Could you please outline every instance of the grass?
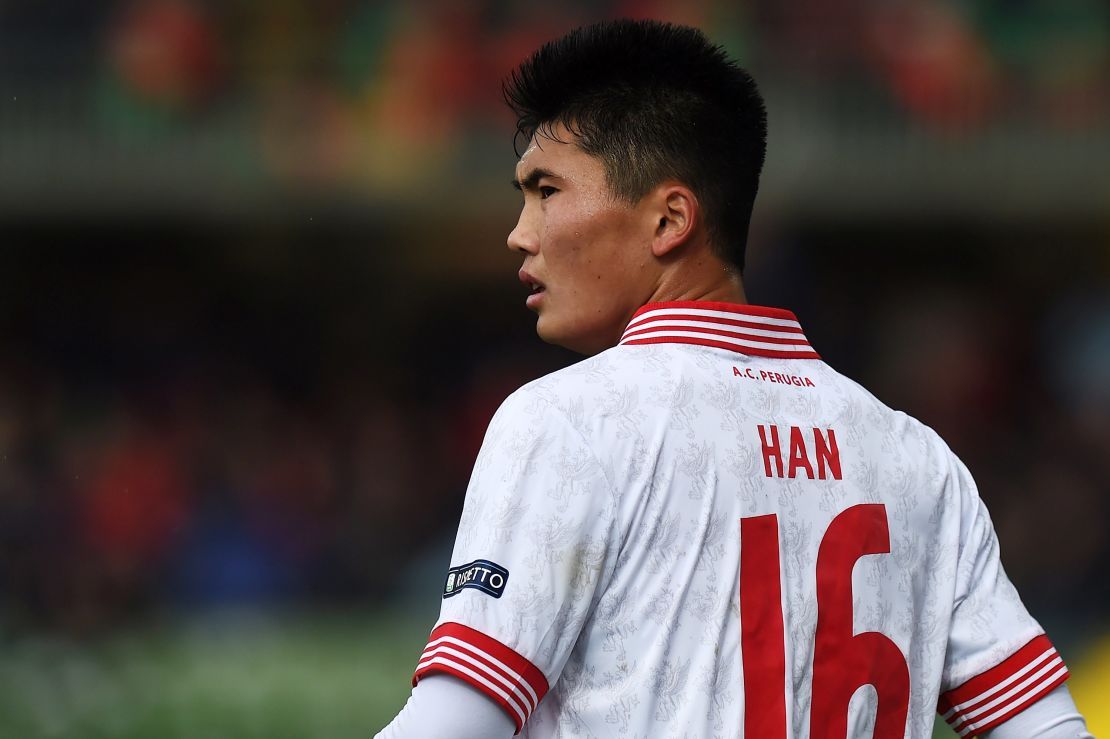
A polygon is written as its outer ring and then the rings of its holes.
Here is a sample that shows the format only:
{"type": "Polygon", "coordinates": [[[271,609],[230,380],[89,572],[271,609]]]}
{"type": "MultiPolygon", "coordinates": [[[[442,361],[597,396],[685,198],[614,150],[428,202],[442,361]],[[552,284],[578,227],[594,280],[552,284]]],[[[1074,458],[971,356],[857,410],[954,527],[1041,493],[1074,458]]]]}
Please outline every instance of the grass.
{"type": "Polygon", "coordinates": [[[407,682],[431,625],[389,616],[306,616],[269,619],[240,615],[211,619],[192,624],[155,627],[85,644],[48,639],[23,639],[0,648],[0,738],[107,739],[233,737],[247,739],[367,737],[387,722],[403,704],[410,688],[407,682]]]}
{"type": "MultiPolygon", "coordinates": [[[[0,739],[328,739],[350,737],[368,739],[397,713],[409,693],[409,677],[434,620],[434,612],[412,616],[376,613],[269,615],[231,614],[178,623],[151,625],[86,643],[38,636],[0,641],[0,739]]],[[[941,723],[934,732],[934,739],[951,739],[955,735],[941,723]]]]}

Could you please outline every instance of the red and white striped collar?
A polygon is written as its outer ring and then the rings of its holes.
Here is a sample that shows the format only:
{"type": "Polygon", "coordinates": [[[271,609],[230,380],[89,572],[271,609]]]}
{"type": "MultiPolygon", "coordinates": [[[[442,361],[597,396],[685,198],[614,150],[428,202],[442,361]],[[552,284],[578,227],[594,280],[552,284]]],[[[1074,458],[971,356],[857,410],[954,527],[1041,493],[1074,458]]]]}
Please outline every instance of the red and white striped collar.
{"type": "Polygon", "coordinates": [[[649,303],[638,310],[623,333],[620,345],[635,345],[665,343],[682,343],[723,348],[749,355],[777,358],[820,359],[809,343],[794,314],[788,310],[749,305],[703,301],[649,303]]]}

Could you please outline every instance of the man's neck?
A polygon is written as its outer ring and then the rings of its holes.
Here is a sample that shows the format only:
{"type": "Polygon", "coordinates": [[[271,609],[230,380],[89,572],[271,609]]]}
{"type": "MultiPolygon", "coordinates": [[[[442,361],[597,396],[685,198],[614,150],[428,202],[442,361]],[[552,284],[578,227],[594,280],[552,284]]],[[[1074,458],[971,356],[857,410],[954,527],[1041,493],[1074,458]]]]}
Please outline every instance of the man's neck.
{"type": "Polygon", "coordinates": [[[723,270],[710,276],[710,279],[688,280],[663,279],[653,292],[647,303],[686,301],[708,301],[744,304],[748,302],[741,278],[737,273],[723,270]]]}

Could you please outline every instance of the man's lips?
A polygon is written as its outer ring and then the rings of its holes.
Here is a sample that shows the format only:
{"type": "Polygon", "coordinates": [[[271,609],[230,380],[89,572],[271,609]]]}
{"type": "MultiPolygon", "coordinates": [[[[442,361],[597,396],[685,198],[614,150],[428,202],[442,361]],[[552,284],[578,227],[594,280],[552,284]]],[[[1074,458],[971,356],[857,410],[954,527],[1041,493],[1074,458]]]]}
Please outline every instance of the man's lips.
{"type": "Polygon", "coordinates": [[[531,274],[522,268],[518,273],[519,280],[531,289],[531,293],[526,300],[527,307],[534,308],[540,303],[546,290],[546,286],[531,274]]]}
{"type": "Polygon", "coordinates": [[[534,291],[544,289],[545,285],[524,269],[522,268],[518,273],[518,277],[521,282],[529,287],[534,291]]]}

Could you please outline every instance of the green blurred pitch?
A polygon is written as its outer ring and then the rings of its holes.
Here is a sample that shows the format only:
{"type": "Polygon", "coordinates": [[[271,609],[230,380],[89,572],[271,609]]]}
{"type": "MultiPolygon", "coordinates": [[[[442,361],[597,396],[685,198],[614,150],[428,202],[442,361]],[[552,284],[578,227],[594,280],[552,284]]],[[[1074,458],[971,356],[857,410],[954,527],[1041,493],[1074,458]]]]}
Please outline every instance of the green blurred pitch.
{"type": "MultiPolygon", "coordinates": [[[[330,739],[334,737],[370,737],[399,711],[409,692],[409,677],[433,624],[399,614],[306,614],[271,617],[241,613],[131,631],[90,643],[38,638],[16,640],[0,647],[0,736],[4,739],[195,739],[207,738],[264,739],[330,739]]],[[[945,728],[937,728],[935,738],[955,736],[945,728]]]]}
{"type": "Polygon", "coordinates": [[[142,629],[89,644],[46,639],[28,639],[0,646],[0,738],[50,739],[250,738],[292,738],[369,737],[396,713],[409,693],[409,678],[432,625],[384,614],[308,615],[268,618],[237,613],[178,625],[142,629]]]}

